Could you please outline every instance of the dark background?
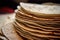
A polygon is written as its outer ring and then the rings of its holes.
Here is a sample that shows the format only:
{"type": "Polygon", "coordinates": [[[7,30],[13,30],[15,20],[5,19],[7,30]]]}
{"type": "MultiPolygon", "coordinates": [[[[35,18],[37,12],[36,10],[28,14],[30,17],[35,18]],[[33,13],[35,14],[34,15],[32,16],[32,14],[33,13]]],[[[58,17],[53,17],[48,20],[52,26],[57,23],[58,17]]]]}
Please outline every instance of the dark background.
{"type": "Polygon", "coordinates": [[[0,8],[5,7],[3,6],[7,6],[11,8],[16,9],[16,7],[18,4],[12,0],[0,0],[0,8]]]}
{"type": "Polygon", "coordinates": [[[32,2],[37,3],[43,3],[48,2],[59,3],[60,5],[60,0],[29,0],[28,2],[34,3],[32,2]]]}
{"type": "MultiPolygon", "coordinates": [[[[13,0],[0,0],[0,8],[5,7],[3,6],[7,6],[11,8],[16,9],[16,6],[20,4],[17,3],[13,0]]],[[[29,3],[39,3],[37,4],[48,2],[59,3],[60,5],[60,0],[28,0],[29,3]]]]}

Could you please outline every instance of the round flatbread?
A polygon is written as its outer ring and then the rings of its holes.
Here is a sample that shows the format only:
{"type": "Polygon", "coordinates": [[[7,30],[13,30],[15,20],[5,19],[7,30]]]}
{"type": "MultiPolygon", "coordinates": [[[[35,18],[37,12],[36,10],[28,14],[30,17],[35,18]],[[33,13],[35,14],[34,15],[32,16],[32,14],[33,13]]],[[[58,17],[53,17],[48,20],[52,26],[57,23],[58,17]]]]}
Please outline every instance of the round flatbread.
{"type": "Polygon", "coordinates": [[[9,23],[5,25],[2,29],[3,34],[10,40],[21,40],[23,39],[19,36],[18,35],[15,30],[12,24],[13,23],[9,23]]]}

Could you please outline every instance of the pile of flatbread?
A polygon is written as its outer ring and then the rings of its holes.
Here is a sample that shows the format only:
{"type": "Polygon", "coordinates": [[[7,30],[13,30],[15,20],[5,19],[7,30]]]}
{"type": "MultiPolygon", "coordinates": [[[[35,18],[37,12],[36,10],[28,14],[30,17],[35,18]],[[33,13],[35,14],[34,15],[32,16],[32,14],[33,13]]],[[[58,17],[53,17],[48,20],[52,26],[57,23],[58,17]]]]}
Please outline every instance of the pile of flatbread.
{"type": "Polygon", "coordinates": [[[45,40],[56,39],[60,39],[60,5],[55,4],[57,5],[46,5],[48,4],[45,5],[41,4],[37,4],[25,3],[21,2],[20,4],[21,5],[17,7],[18,9],[14,12],[16,12],[15,21],[14,23],[13,23],[17,33],[24,39],[33,40],[45,40]]]}
{"type": "Polygon", "coordinates": [[[16,15],[15,16],[15,21],[12,23],[6,24],[5,27],[2,28],[2,33],[3,33],[5,37],[3,37],[7,40],[60,40],[60,5],[56,4],[55,6],[55,4],[53,5],[49,4],[51,5],[45,4],[39,4],[25,3],[21,2],[20,5],[21,6],[17,6],[17,10],[15,10],[16,15]]]}

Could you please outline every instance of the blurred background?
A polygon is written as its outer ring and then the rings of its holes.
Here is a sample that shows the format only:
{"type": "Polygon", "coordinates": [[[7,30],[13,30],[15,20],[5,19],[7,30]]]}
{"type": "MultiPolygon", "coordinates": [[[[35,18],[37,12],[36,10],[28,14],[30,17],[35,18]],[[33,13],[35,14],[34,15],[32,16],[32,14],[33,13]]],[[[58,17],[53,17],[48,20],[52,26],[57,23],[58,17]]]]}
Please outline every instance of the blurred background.
{"type": "Polygon", "coordinates": [[[18,6],[20,2],[24,2],[35,3],[39,3],[37,4],[48,2],[59,3],[60,5],[60,0],[0,0],[0,14],[3,13],[13,13],[14,11],[17,7],[17,4],[18,6]]]}

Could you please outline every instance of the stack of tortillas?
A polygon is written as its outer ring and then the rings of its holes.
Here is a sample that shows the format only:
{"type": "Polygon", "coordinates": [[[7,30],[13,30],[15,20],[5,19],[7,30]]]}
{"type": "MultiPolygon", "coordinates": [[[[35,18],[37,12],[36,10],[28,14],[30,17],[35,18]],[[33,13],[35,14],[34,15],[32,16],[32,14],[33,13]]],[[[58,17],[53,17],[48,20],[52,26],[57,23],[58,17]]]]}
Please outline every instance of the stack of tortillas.
{"type": "Polygon", "coordinates": [[[26,39],[31,40],[45,40],[56,39],[60,39],[60,5],[55,4],[57,5],[48,5],[38,4],[24,3],[23,4],[21,1],[20,6],[16,7],[19,8],[15,11],[16,13],[14,25],[15,29],[16,27],[16,32],[22,37],[24,38],[22,39],[25,39],[28,40],[26,39]]]}

